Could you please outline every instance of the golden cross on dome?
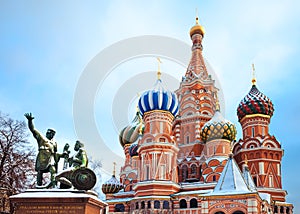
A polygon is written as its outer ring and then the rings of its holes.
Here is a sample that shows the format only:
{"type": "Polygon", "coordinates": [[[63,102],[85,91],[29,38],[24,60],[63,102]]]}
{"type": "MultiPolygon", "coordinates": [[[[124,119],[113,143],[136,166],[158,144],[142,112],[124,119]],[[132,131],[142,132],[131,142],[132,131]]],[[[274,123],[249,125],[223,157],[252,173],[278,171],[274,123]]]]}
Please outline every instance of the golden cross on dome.
{"type": "Polygon", "coordinates": [[[255,67],[253,62],[252,65],[252,84],[255,85],[256,84],[255,71],[255,67]]]}
{"type": "Polygon", "coordinates": [[[162,63],[159,57],[157,57],[158,65],[157,77],[159,81],[161,79],[161,75],[160,64],[162,63]]]}
{"type": "Polygon", "coordinates": [[[116,167],[116,162],[113,162],[113,174],[115,177],[116,167]]]}

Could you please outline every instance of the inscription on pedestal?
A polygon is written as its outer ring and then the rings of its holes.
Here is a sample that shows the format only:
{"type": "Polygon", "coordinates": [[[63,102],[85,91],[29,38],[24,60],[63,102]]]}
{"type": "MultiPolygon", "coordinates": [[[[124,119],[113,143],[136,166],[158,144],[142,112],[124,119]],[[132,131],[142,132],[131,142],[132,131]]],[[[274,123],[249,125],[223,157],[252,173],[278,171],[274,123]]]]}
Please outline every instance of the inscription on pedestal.
{"type": "Polygon", "coordinates": [[[83,212],[84,208],[83,206],[75,205],[65,205],[59,206],[51,205],[39,205],[29,206],[21,205],[20,207],[19,205],[18,211],[22,211],[22,213],[27,214],[74,214],[83,212]]]}

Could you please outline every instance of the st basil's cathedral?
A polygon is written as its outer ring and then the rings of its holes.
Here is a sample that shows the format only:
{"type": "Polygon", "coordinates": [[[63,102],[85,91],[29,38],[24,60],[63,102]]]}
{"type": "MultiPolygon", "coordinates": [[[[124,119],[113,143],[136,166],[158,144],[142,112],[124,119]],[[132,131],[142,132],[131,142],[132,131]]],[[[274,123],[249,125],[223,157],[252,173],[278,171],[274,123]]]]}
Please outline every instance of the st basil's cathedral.
{"type": "Polygon", "coordinates": [[[119,140],[125,155],[125,161],[120,171],[119,180],[113,172],[112,178],[102,184],[102,190],[106,197],[105,201],[108,205],[105,213],[130,213],[135,214],[139,213],[209,214],[289,214],[293,213],[293,205],[285,201],[287,191],[282,188],[281,161],[284,154],[281,143],[277,141],[276,137],[269,133],[269,125],[274,112],[272,101],[257,88],[256,79],[252,78],[252,85],[250,90],[238,105],[237,116],[242,128],[242,139],[236,140],[237,131],[235,125],[222,116],[218,98],[218,91],[206,65],[202,53],[203,49],[202,42],[205,33],[203,28],[196,17],[196,23],[190,30],[190,37],[192,41],[191,56],[189,64],[177,90],[173,92],[166,88],[161,77],[160,68],[158,72],[158,77],[154,87],[141,95],[137,104],[138,108],[135,117],[130,124],[121,130],[119,140]]]}

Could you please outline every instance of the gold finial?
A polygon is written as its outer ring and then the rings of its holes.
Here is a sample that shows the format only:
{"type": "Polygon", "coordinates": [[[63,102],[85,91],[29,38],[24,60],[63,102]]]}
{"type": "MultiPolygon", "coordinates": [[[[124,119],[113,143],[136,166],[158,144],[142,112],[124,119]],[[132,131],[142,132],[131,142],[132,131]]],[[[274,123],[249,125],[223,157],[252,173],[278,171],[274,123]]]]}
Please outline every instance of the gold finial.
{"type": "Polygon", "coordinates": [[[220,111],[220,107],[219,100],[217,100],[216,103],[216,111],[220,111]]]}
{"type": "Polygon", "coordinates": [[[162,63],[159,57],[157,57],[158,65],[157,77],[159,81],[161,79],[161,75],[160,64],[162,63]]]}
{"type": "Polygon", "coordinates": [[[216,94],[216,111],[220,111],[220,105],[217,93],[216,94]]]}
{"type": "Polygon", "coordinates": [[[255,71],[255,67],[253,62],[252,65],[252,84],[255,85],[256,84],[255,71]]]}
{"type": "Polygon", "coordinates": [[[197,26],[199,23],[198,12],[198,8],[196,8],[196,22],[197,26]]]}
{"type": "Polygon", "coordinates": [[[247,153],[246,155],[245,153],[245,164],[248,165],[247,153]]]}
{"type": "Polygon", "coordinates": [[[113,162],[113,176],[115,176],[116,168],[116,162],[113,162]]]}
{"type": "Polygon", "coordinates": [[[139,135],[142,135],[143,133],[143,125],[141,123],[139,130],[139,135]]]}

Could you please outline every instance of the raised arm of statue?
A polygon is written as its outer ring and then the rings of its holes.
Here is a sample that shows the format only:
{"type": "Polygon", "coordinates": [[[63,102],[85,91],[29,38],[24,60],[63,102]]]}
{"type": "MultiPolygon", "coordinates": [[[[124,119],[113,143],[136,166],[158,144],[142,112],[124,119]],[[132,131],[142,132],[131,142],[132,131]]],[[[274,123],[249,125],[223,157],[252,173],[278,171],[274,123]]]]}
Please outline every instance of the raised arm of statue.
{"type": "Polygon", "coordinates": [[[40,134],[34,127],[33,121],[34,117],[33,118],[32,113],[26,113],[23,115],[27,118],[28,122],[28,126],[34,137],[39,143],[40,138],[40,134]]]}

